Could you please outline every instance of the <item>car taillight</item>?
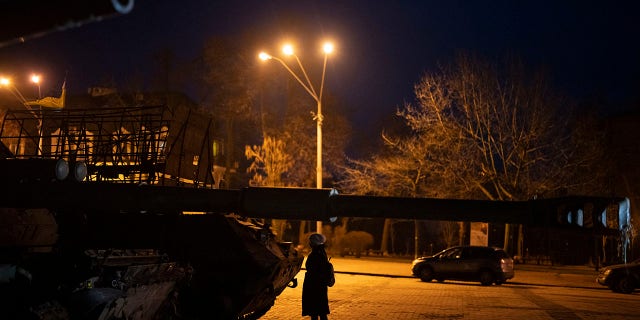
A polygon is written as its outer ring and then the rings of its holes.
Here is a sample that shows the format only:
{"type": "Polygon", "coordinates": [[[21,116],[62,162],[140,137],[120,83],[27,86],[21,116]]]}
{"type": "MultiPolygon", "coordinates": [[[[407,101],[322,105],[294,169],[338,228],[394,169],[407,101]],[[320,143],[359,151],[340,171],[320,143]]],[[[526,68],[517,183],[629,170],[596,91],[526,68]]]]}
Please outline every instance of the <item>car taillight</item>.
{"type": "Polygon", "coordinates": [[[511,259],[504,259],[504,258],[500,260],[501,270],[504,272],[511,272],[513,269],[513,260],[511,259]]]}

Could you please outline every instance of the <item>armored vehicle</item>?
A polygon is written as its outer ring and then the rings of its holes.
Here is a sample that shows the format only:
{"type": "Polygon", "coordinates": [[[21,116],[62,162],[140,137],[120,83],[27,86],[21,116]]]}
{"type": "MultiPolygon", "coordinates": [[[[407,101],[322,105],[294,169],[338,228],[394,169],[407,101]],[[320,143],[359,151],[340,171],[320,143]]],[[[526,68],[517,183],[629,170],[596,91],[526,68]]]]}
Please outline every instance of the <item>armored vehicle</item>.
{"type": "MultiPolygon", "coordinates": [[[[0,230],[0,307],[8,318],[61,319],[151,319],[176,318],[257,319],[273,305],[277,296],[288,286],[294,286],[304,257],[290,243],[277,241],[267,219],[288,219],[328,221],[337,216],[349,216],[515,223],[547,227],[580,227],[574,221],[587,221],[594,233],[607,230],[603,215],[608,205],[621,199],[586,197],[507,202],[342,195],[333,189],[271,188],[216,189],[211,150],[203,145],[193,150],[183,143],[191,133],[184,124],[169,121],[163,107],[117,108],[7,111],[0,129],[0,230]],[[183,161],[192,157],[199,162],[183,161]]],[[[187,126],[200,132],[201,141],[207,141],[210,126],[205,123],[187,126]]]]}

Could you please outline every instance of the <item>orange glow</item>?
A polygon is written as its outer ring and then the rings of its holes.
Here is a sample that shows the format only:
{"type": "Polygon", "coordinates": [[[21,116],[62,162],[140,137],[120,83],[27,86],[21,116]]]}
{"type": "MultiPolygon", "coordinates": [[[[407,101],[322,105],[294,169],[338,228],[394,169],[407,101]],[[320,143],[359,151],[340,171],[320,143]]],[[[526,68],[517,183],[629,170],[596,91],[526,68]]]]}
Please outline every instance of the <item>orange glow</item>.
{"type": "Polygon", "coordinates": [[[323,46],[323,51],[327,54],[328,54],[332,53],[334,49],[334,45],[332,43],[328,42],[326,42],[323,46]]]}
{"type": "Polygon", "coordinates": [[[273,57],[265,52],[261,52],[259,55],[259,58],[264,61],[268,60],[272,58],[273,57]]]}
{"type": "Polygon", "coordinates": [[[41,76],[40,75],[32,74],[30,79],[32,80],[30,81],[36,84],[39,84],[41,80],[41,76]]]}
{"type": "Polygon", "coordinates": [[[291,44],[288,44],[284,45],[282,50],[285,55],[292,55],[294,52],[293,46],[291,44]]]}

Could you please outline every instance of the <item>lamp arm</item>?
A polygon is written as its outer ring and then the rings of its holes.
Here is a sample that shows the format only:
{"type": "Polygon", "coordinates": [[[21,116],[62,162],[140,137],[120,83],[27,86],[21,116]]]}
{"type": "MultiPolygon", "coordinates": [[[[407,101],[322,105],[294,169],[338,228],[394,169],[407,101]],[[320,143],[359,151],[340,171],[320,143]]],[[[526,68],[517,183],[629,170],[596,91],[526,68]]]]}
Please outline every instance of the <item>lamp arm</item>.
{"type": "Polygon", "coordinates": [[[306,85],[304,83],[298,76],[284,61],[279,58],[271,56],[273,60],[274,59],[280,62],[285,68],[299,83],[312,97],[314,100],[318,101],[318,98],[314,91],[313,91],[306,85]]]}
{"type": "MultiPolygon", "coordinates": [[[[302,64],[298,56],[294,54],[294,56],[301,70],[307,81],[309,87],[313,93],[314,96],[318,96],[307,74],[305,69],[302,64]]],[[[321,98],[319,97],[315,100],[319,100],[321,98]]]]}
{"type": "Polygon", "coordinates": [[[328,56],[329,55],[325,54],[324,59],[322,74],[320,90],[318,98],[318,101],[321,101],[323,93],[323,90],[325,78],[325,74],[328,56]]]}

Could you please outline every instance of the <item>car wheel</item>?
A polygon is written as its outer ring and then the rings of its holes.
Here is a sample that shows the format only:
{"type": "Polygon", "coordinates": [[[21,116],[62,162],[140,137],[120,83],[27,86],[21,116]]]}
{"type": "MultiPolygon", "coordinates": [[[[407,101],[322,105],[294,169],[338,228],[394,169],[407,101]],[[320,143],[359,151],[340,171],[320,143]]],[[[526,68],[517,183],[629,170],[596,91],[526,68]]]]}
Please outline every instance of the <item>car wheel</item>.
{"type": "Polygon", "coordinates": [[[488,286],[492,284],[495,280],[495,278],[492,272],[488,270],[484,270],[480,272],[480,283],[484,286],[488,286]]]}
{"type": "Polygon", "coordinates": [[[506,281],[497,280],[495,282],[496,285],[501,285],[506,281]]]}
{"type": "Polygon", "coordinates": [[[613,284],[609,284],[608,287],[611,291],[616,293],[620,293],[619,289],[618,288],[617,283],[611,283],[613,284]]]}
{"type": "Polygon", "coordinates": [[[434,277],[434,273],[432,269],[429,267],[423,267],[420,271],[420,277],[421,281],[427,282],[431,282],[434,277]]]}
{"type": "Polygon", "coordinates": [[[632,278],[628,276],[627,276],[620,278],[617,283],[617,288],[619,293],[629,294],[633,292],[635,288],[634,283],[632,278]]]}
{"type": "Polygon", "coordinates": [[[440,283],[442,283],[446,280],[443,278],[436,278],[436,281],[440,283]]]}

